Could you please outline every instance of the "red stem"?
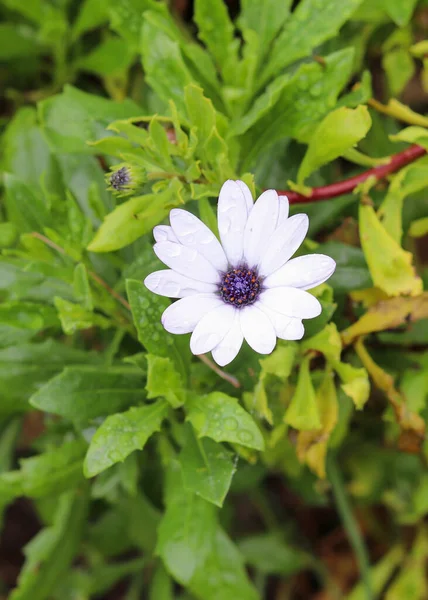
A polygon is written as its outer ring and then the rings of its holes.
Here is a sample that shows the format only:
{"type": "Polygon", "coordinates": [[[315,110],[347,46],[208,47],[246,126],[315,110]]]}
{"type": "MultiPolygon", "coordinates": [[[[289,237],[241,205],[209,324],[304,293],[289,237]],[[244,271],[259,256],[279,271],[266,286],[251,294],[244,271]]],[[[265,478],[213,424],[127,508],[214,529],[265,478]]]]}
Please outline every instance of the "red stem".
{"type": "Polygon", "coordinates": [[[413,145],[408,148],[390,157],[390,161],[384,165],[377,166],[351,178],[325,186],[312,188],[311,194],[307,196],[291,190],[277,190],[279,195],[287,195],[290,204],[305,203],[321,200],[325,200],[352,192],[356,186],[362,183],[372,176],[379,180],[400,169],[426,154],[427,150],[417,145],[413,145]]]}

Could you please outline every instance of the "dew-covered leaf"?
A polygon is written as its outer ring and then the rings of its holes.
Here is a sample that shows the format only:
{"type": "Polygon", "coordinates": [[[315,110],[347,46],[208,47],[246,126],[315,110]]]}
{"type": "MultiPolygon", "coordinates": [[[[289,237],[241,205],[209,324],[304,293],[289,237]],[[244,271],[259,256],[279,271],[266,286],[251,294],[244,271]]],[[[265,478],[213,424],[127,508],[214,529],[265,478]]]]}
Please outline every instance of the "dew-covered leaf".
{"type": "Polygon", "coordinates": [[[205,499],[221,507],[231,484],[232,478],[236,468],[236,462],[232,453],[222,445],[207,437],[201,438],[196,437],[192,427],[187,425],[184,446],[179,456],[179,460],[181,468],[184,487],[205,499]]]}
{"type": "Polygon", "coordinates": [[[134,407],[123,413],[117,413],[108,417],[96,431],[91,441],[84,463],[84,472],[87,477],[93,477],[116,463],[121,462],[134,451],[142,449],[151,435],[160,429],[162,422],[167,415],[168,405],[163,399],[152,404],[138,407],[134,407]]]}
{"type": "Polygon", "coordinates": [[[95,418],[108,415],[131,405],[143,401],[146,395],[141,371],[137,368],[127,367],[112,367],[108,368],[84,366],[66,367],[63,372],[49,381],[30,398],[31,405],[46,412],[59,415],[71,421],[78,427],[82,427],[88,424],[95,418]]]}
{"type": "Polygon", "coordinates": [[[189,398],[186,403],[187,420],[191,422],[199,437],[208,437],[218,442],[224,441],[238,444],[258,450],[263,450],[264,444],[262,435],[252,417],[238,403],[237,399],[220,392],[213,392],[205,396],[194,396],[189,398]]]}

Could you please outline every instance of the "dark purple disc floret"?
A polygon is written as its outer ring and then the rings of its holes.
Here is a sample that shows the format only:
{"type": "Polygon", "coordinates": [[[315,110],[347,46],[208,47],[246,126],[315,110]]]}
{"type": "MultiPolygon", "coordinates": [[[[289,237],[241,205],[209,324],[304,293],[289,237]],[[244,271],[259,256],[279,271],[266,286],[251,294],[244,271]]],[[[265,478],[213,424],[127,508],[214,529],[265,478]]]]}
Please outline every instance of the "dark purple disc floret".
{"type": "Polygon", "coordinates": [[[129,169],[126,167],[122,167],[116,171],[111,174],[110,179],[110,184],[112,188],[119,192],[127,189],[131,182],[131,175],[129,169]]]}
{"type": "Polygon", "coordinates": [[[223,275],[219,288],[220,295],[225,302],[239,308],[253,304],[257,299],[261,290],[261,284],[260,279],[256,270],[248,268],[245,264],[229,271],[223,275]]]}

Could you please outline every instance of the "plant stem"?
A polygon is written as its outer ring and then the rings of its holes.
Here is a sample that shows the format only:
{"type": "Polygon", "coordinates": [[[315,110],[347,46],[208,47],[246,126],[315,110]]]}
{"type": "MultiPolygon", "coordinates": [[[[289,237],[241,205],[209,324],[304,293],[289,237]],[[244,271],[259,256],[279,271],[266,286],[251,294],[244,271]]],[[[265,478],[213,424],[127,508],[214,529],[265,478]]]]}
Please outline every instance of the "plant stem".
{"type": "Polygon", "coordinates": [[[328,478],[331,485],[337,508],[350,543],[353,549],[359,568],[361,578],[366,591],[366,596],[367,600],[374,600],[374,596],[372,591],[370,573],[370,565],[367,550],[365,545],[358,525],[346,494],[342,477],[334,457],[330,456],[328,459],[327,468],[328,478]]]}
{"type": "Polygon", "coordinates": [[[202,354],[203,355],[197,355],[199,359],[211,369],[219,376],[223,379],[227,381],[236,388],[240,388],[241,385],[238,379],[232,375],[226,372],[221,369],[206,355],[202,354]]]}
{"type": "Polygon", "coordinates": [[[380,180],[397,171],[426,154],[427,150],[417,145],[413,145],[408,148],[396,154],[390,156],[389,162],[375,167],[360,174],[339,182],[324,186],[312,188],[308,195],[304,195],[298,192],[290,190],[277,190],[279,195],[287,195],[290,204],[305,203],[322,200],[326,200],[332,198],[352,192],[358,185],[364,182],[370,177],[375,177],[376,180],[380,180]]]}

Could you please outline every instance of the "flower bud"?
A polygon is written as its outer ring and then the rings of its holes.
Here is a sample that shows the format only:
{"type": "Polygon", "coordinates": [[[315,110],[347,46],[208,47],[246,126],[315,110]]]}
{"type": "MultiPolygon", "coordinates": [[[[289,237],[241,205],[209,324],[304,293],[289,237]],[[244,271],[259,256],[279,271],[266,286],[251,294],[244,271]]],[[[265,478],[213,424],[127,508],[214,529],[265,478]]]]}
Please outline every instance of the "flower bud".
{"type": "Polygon", "coordinates": [[[113,167],[107,175],[108,188],[117,196],[124,196],[132,194],[141,186],[145,179],[143,171],[139,168],[133,165],[123,164],[123,163],[113,167]]]}

